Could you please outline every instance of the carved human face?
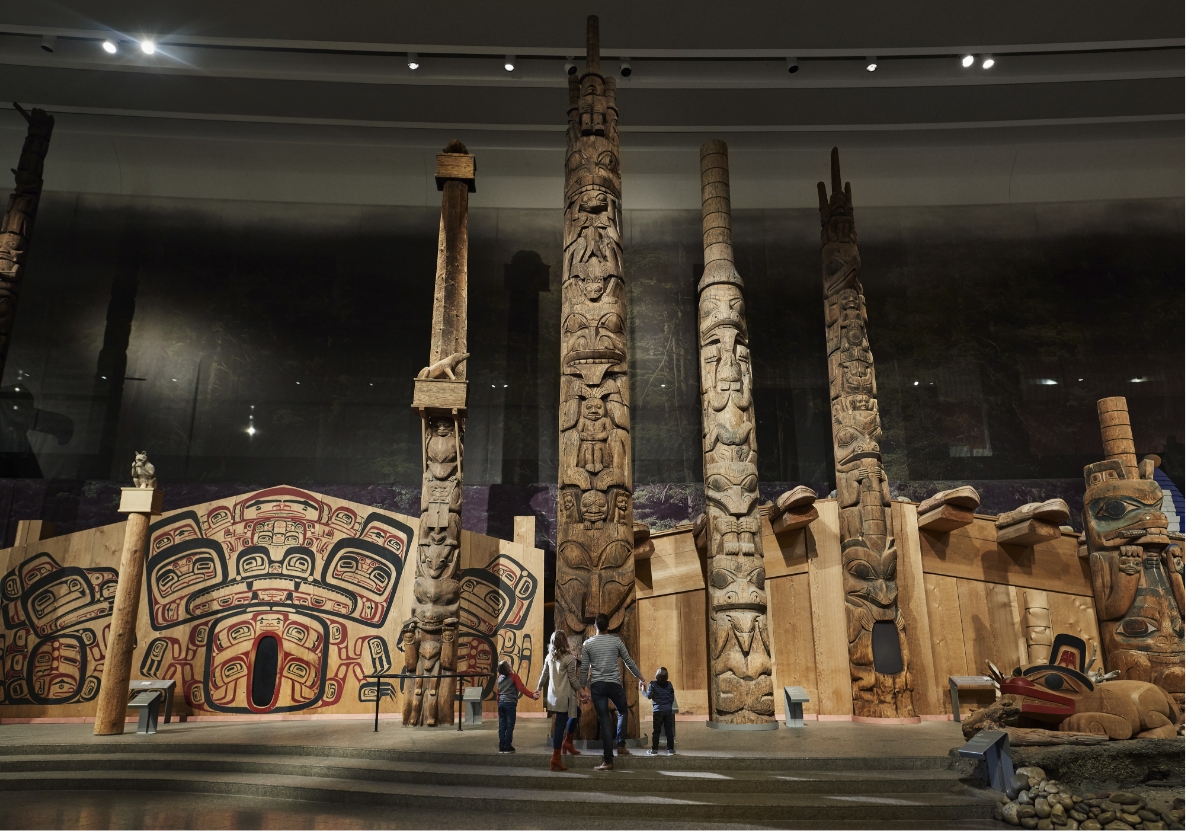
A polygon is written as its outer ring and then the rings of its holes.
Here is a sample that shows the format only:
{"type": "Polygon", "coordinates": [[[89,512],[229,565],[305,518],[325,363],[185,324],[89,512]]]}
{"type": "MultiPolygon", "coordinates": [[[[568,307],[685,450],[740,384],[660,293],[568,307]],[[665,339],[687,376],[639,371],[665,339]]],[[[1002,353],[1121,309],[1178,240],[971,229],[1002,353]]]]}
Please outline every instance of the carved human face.
{"type": "Polygon", "coordinates": [[[584,400],[582,407],[584,419],[593,422],[599,421],[605,416],[605,405],[603,400],[598,398],[590,398],[584,400]]]}
{"type": "Polygon", "coordinates": [[[453,422],[448,419],[441,418],[433,420],[433,430],[438,437],[447,437],[452,435],[453,431],[453,422]]]}
{"type": "Polygon", "coordinates": [[[557,552],[558,561],[566,567],[557,571],[557,610],[571,610],[572,614],[562,622],[566,629],[572,631],[583,631],[594,622],[597,615],[603,613],[610,617],[610,630],[616,630],[622,625],[634,598],[634,569],[632,545],[624,539],[616,539],[591,552],[585,543],[597,544],[586,536],[583,540],[571,539],[560,543],[557,552]]]}
{"type": "Polygon", "coordinates": [[[592,490],[583,494],[581,500],[581,513],[586,522],[600,522],[605,520],[608,510],[608,504],[605,495],[599,491],[592,490]]]}
{"type": "Polygon", "coordinates": [[[709,578],[709,591],[711,607],[714,613],[742,609],[765,612],[767,607],[767,597],[764,587],[766,575],[762,560],[752,557],[715,557],[712,562],[712,568],[709,578]]]}

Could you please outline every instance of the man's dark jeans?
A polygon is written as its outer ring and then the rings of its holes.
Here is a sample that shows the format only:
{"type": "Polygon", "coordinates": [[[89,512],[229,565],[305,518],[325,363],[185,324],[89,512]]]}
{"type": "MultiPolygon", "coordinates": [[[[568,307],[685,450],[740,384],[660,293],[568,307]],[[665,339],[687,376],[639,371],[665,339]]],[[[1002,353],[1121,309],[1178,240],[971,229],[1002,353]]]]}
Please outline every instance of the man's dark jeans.
{"type": "Polygon", "coordinates": [[[675,720],[673,710],[653,712],[653,734],[652,751],[657,752],[659,748],[660,734],[661,730],[666,730],[667,750],[674,753],[674,732],[675,720]]]}
{"type": "Polygon", "coordinates": [[[621,684],[610,682],[593,682],[590,687],[592,701],[599,718],[603,748],[603,755],[605,763],[612,765],[615,733],[608,706],[612,702],[617,711],[617,724],[616,737],[618,745],[625,745],[625,729],[628,707],[625,693],[621,684]]]}
{"type": "Polygon", "coordinates": [[[498,707],[498,721],[499,751],[508,750],[512,747],[513,734],[517,717],[517,704],[499,702],[498,707]]]}

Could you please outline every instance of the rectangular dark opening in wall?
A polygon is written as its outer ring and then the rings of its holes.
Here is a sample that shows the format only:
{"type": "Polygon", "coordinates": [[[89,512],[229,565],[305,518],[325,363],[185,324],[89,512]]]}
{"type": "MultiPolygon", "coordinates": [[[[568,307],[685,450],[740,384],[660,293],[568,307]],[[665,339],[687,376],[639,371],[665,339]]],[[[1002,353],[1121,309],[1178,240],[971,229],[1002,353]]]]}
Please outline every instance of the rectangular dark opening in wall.
{"type": "Polygon", "coordinates": [[[874,623],[872,634],[872,647],[874,662],[874,668],[877,673],[890,675],[900,673],[904,670],[899,633],[894,621],[879,621],[874,623]]]}
{"type": "Polygon", "coordinates": [[[278,665],[278,641],[274,636],[266,635],[256,643],[251,682],[251,701],[255,708],[269,708],[275,696],[278,665]]]}

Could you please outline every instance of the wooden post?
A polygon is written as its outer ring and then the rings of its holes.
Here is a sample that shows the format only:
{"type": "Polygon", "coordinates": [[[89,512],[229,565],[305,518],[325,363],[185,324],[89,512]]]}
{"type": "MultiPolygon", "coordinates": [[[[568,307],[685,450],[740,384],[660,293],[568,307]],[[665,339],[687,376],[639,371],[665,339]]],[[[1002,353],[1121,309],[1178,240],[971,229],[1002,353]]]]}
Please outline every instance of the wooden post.
{"type": "Polygon", "coordinates": [[[132,656],[134,647],[140,597],[143,581],[151,515],[160,513],[163,492],[157,489],[154,484],[146,487],[123,488],[119,512],[128,514],[119,569],[119,575],[94,726],[94,735],[123,734],[126,717],[132,656]]]}
{"type": "Polygon", "coordinates": [[[1171,539],[1167,518],[1161,510],[1163,494],[1153,474],[1161,459],[1152,455],[1137,463],[1126,400],[1119,396],[1098,401],[1098,414],[1106,461],[1086,465],[1083,521],[1105,669],[1119,672],[1120,678],[1154,683],[1166,690],[1182,709],[1186,700],[1184,693],[1183,590],[1183,558],[1181,538],[1171,539]]]}
{"type": "Polygon", "coordinates": [[[54,118],[43,110],[35,108],[29,113],[14,102],[15,107],[27,121],[28,129],[15,173],[15,188],[9,198],[0,231],[0,377],[5,367],[24,268],[43,185],[43,167],[54,124],[54,118]]]}
{"type": "Polygon", "coordinates": [[[724,141],[710,141],[701,147],[702,222],[705,268],[698,286],[700,381],[708,568],[707,603],[710,726],[727,728],[736,725],[777,725],[774,714],[771,646],[767,616],[761,516],[759,510],[757,454],[752,375],[741,277],[736,270],[731,242],[728,150],[724,141]]]}
{"type": "MultiPolygon", "coordinates": [[[[615,81],[600,74],[597,17],[588,17],[586,70],[579,76],[570,74],[565,190],[564,243],[561,312],[561,365],[559,435],[559,501],[557,515],[556,620],[578,653],[585,638],[593,634],[595,617],[605,613],[611,630],[621,636],[632,656],[639,654],[636,608],[627,340],[627,312],[621,244],[621,198],[615,81]]],[[[637,687],[623,678],[629,707],[629,735],[638,736],[637,687]]],[[[586,707],[581,732],[586,739],[597,735],[596,716],[586,707]]]]}
{"type": "Polygon", "coordinates": [[[905,623],[897,601],[897,553],[888,483],[882,464],[879,443],[881,435],[873,360],[867,334],[867,316],[860,276],[860,258],[849,183],[842,186],[838,149],[833,148],[831,158],[831,198],[823,181],[818,184],[820,212],[828,364],[847,625],[854,716],[862,718],[911,718],[915,716],[905,623]]]}
{"type": "MultiPolygon", "coordinates": [[[[400,640],[408,673],[433,676],[456,673],[460,591],[459,583],[463,470],[463,438],[466,409],[468,209],[468,194],[475,190],[476,162],[460,141],[453,140],[437,158],[436,178],[442,201],[429,365],[416,376],[412,403],[422,417],[422,512],[417,542],[416,571],[412,617],[402,624],[400,640]]],[[[406,726],[432,726],[453,724],[454,683],[436,678],[417,678],[405,699],[402,725],[406,726]]]]}

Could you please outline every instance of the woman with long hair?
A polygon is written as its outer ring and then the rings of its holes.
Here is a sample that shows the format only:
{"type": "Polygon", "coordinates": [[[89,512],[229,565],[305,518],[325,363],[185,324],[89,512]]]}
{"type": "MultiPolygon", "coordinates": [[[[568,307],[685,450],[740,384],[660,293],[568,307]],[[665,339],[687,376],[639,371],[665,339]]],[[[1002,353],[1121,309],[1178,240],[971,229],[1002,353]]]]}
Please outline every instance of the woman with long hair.
{"type": "Polygon", "coordinates": [[[581,755],[573,744],[573,738],[579,719],[580,698],[577,671],[577,660],[570,650],[567,636],[563,630],[556,630],[550,641],[550,647],[536,689],[537,693],[547,684],[546,709],[555,719],[552,743],[553,751],[549,770],[556,771],[567,770],[562,761],[562,752],[572,755],[581,755]]]}

